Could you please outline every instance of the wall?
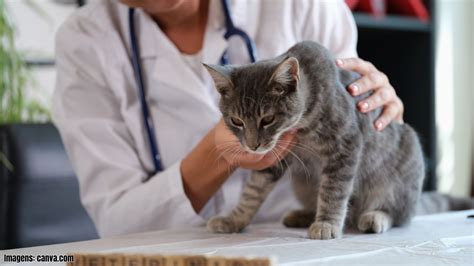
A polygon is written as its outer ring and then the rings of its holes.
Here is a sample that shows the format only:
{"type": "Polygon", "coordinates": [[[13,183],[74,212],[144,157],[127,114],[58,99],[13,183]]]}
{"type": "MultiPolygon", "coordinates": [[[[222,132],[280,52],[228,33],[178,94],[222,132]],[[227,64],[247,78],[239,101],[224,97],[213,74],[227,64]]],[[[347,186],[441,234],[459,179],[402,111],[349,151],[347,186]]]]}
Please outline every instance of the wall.
{"type": "Polygon", "coordinates": [[[472,50],[474,46],[473,33],[473,25],[474,3],[470,0],[437,0],[436,5],[437,36],[436,69],[436,124],[438,136],[438,163],[437,172],[439,180],[438,187],[440,191],[460,195],[466,195],[470,193],[471,183],[472,159],[474,147],[471,142],[474,129],[472,83],[474,54],[472,50]]]}

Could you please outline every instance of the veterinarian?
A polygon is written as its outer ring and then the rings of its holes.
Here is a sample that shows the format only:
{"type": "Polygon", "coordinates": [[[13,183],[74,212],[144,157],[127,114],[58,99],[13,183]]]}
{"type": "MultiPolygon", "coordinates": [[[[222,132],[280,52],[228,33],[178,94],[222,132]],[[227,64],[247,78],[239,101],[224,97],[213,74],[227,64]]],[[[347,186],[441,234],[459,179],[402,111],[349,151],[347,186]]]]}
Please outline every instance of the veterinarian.
{"type": "MultiPolygon", "coordinates": [[[[252,169],[263,169],[279,162],[273,154],[253,155],[242,151],[233,136],[222,123],[218,105],[219,97],[207,72],[200,62],[215,64],[224,61],[233,64],[250,63],[254,52],[259,59],[272,58],[282,53],[299,41],[310,40],[319,42],[333,52],[340,67],[359,72],[363,77],[347,88],[353,96],[373,89],[375,94],[357,104],[361,113],[383,106],[383,113],[373,125],[379,131],[393,120],[402,121],[403,105],[386,77],[370,63],[357,58],[356,48],[357,32],[353,17],[343,1],[282,0],[268,1],[233,1],[226,7],[221,0],[104,0],[94,2],[79,10],[63,24],[57,35],[57,82],[53,102],[53,119],[59,130],[69,156],[79,180],[81,200],[95,224],[100,237],[176,227],[202,225],[211,216],[228,213],[236,204],[244,183],[252,169]],[[240,35],[227,40],[224,35],[229,31],[229,23],[244,32],[251,39],[250,48],[240,35]]],[[[275,221],[297,204],[293,196],[288,179],[284,179],[277,186],[257,214],[256,221],[275,221]]],[[[296,133],[290,132],[281,137],[291,142],[296,133]]],[[[290,147],[274,151],[283,157],[290,147]]]]}

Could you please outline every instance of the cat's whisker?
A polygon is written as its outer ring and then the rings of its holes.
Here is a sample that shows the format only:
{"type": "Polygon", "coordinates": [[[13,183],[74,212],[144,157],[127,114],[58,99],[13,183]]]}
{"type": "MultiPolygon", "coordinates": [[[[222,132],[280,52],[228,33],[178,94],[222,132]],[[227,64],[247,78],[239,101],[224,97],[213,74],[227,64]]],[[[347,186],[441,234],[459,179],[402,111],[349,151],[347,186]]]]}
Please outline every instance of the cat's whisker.
{"type": "MultiPolygon", "coordinates": [[[[284,156],[280,156],[280,157],[277,156],[278,159],[279,157],[279,161],[281,165],[282,168],[283,166],[282,162],[281,164],[282,160],[284,164],[285,162],[286,168],[287,169],[289,169],[290,168],[289,165],[284,156]]],[[[276,148],[280,148],[278,145],[276,148]]],[[[282,170],[285,170],[283,167],[282,170]]],[[[290,174],[291,174],[291,169],[290,170],[290,174]]],[[[290,175],[290,180],[291,180],[291,176],[290,175]]]]}
{"type": "Polygon", "coordinates": [[[223,147],[232,146],[240,146],[240,143],[237,141],[226,141],[215,145],[214,148],[214,149],[223,147]]]}
{"type": "Polygon", "coordinates": [[[284,164],[285,162],[286,167],[286,171],[289,171],[289,178],[291,182],[292,176],[292,170],[290,166],[284,156],[283,158],[282,156],[281,161],[283,161],[284,164]]]}
{"type": "Polygon", "coordinates": [[[241,154],[245,152],[240,149],[238,149],[235,153],[234,151],[234,155],[233,153],[230,158],[231,158],[230,160],[233,165],[234,161],[234,160],[241,154]]]}
{"type": "Polygon", "coordinates": [[[220,159],[225,152],[230,148],[234,148],[234,145],[229,143],[221,143],[212,148],[210,153],[207,154],[206,161],[211,155],[211,154],[217,150],[220,150],[219,154],[215,160],[214,162],[220,159]]]}
{"type": "Polygon", "coordinates": [[[282,170],[284,169],[282,163],[281,164],[281,159],[277,153],[278,152],[276,152],[272,150],[271,149],[272,154],[277,158],[279,165],[282,170]]]}
{"type": "Polygon", "coordinates": [[[297,154],[292,151],[288,149],[289,150],[287,150],[289,154],[293,155],[301,164],[305,173],[307,180],[308,183],[311,176],[309,172],[309,171],[304,163],[299,157],[297,154]]]}
{"type": "Polygon", "coordinates": [[[301,144],[297,142],[293,141],[278,140],[277,143],[280,143],[288,145],[288,144],[292,146],[293,147],[298,148],[302,150],[306,151],[312,154],[317,155],[317,151],[316,151],[301,144]]]}
{"type": "Polygon", "coordinates": [[[229,176],[231,173],[231,167],[234,163],[233,161],[234,159],[241,150],[239,147],[232,146],[223,150],[216,159],[216,161],[223,157],[225,153],[229,153],[230,160],[227,165],[227,172],[229,176]]]}
{"type": "Polygon", "coordinates": [[[229,155],[230,160],[232,161],[236,158],[234,157],[237,156],[239,154],[240,150],[235,148],[233,149],[232,149],[230,154],[229,155]]]}
{"type": "Polygon", "coordinates": [[[233,154],[234,152],[239,150],[239,148],[237,147],[228,147],[230,148],[223,149],[217,157],[214,162],[214,163],[220,160],[224,155],[224,154],[229,153],[233,154]]]}
{"type": "Polygon", "coordinates": [[[223,142],[216,145],[217,146],[224,144],[233,143],[239,143],[239,144],[241,143],[237,140],[232,140],[230,141],[223,141],[223,142]]]}
{"type": "MultiPolygon", "coordinates": [[[[228,148],[237,149],[241,149],[240,143],[237,141],[228,141],[218,144],[214,147],[212,151],[213,151],[217,149],[222,150],[228,150],[228,148]],[[239,143],[237,146],[236,143],[239,143]]],[[[222,152],[221,153],[222,155],[222,152]]]]}

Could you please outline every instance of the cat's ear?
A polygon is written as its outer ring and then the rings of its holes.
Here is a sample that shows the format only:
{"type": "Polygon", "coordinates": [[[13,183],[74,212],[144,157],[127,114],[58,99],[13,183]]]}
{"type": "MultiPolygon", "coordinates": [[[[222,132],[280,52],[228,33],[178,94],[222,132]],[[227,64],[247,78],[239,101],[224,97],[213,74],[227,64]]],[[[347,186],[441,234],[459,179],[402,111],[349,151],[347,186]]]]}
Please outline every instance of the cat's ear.
{"type": "Polygon", "coordinates": [[[292,89],[296,89],[296,85],[299,79],[299,65],[298,60],[294,57],[286,57],[283,61],[279,63],[270,80],[272,82],[276,82],[286,87],[288,86],[292,88],[292,89]]]}
{"type": "Polygon", "coordinates": [[[233,88],[233,84],[230,78],[230,74],[231,70],[227,67],[218,65],[212,65],[204,64],[203,62],[203,65],[207,70],[213,79],[214,81],[215,86],[217,90],[221,95],[222,97],[226,97],[229,96],[233,88]]]}

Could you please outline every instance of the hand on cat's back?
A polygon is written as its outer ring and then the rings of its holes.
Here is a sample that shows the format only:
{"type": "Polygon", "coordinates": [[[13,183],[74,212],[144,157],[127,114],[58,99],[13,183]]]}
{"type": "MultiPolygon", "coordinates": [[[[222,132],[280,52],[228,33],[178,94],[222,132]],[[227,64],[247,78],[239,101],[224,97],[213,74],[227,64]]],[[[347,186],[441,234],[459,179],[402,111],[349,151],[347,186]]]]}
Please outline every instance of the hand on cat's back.
{"type": "Polygon", "coordinates": [[[361,76],[361,78],[348,86],[348,90],[354,97],[369,91],[375,92],[369,97],[360,101],[357,106],[360,111],[364,113],[369,112],[380,107],[384,108],[379,118],[375,121],[374,125],[377,130],[382,130],[390,123],[394,120],[403,124],[403,117],[404,107],[402,102],[397,95],[387,76],[376,68],[372,63],[363,60],[359,58],[348,58],[346,59],[340,59],[336,60],[336,64],[342,69],[358,72],[361,76]]]}
{"type": "Polygon", "coordinates": [[[230,165],[247,169],[256,170],[262,170],[278,163],[287,154],[293,143],[295,141],[296,131],[291,131],[283,134],[280,138],[280,142],[271,152],[264,154],[256,154],[245,151],[236,137],[227,127],[222,119],[221,119],[215,128],[215,148],[219,153],[230,165]]]}

